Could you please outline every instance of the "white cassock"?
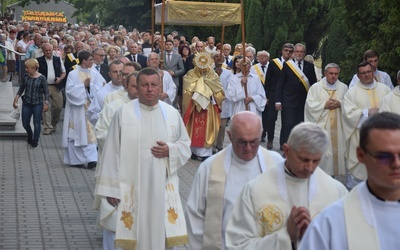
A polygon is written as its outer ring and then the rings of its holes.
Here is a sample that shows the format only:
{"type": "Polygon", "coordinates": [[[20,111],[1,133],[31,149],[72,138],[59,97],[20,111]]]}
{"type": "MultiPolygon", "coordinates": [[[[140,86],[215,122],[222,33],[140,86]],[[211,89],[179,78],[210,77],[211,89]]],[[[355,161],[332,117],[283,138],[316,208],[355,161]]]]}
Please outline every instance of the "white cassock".
{"type": "MultiPolygon", "coordinates": [[[[382,83],[387,86],[392,90],[394,87],[391,80],[390,75],[385,72],[378,70],[377,69],[374,73],[374,79],[378,82],[382,83]]],[[[355,86],[359,81],[357,74],[355,74],[352,79],[349,85],[349,88],[351,88],[355,86]]]]}
{"type": "Polygon", "coordinates": [[[359,130],[362,124],[368,117],[368,109],[373,108],[379,108],[383,97],[390,92],[390,88],[385,85],[374,80],[374,82],[368,86],[364,85],[360,82],[359,82],[345,94],[345,96],[342,107],[343,117],[343,128],[346,148],[345,155],[346,166],[350,173],[348,173],[346,185],[351,188],[362,180],[366,180],[367,175],[365,165],[358,161],[356,151],[359,144],[359,130]]]}
{"type": "Polygon", "coordinates": [[[400,202],[396,201],[383,201],[376,198],[369,190],[365,182],[363,182],[357,186],[343,199],[336,202],[326,209],[311,223],[301,241],[299,250],[330,250],[343,249],[382,250],[396,250],[400,249],[400,243],[399,239],[400,231],[398,224],[400,220],[400,202]]]}
{"type": "Polygon", "coordinates": [[[64,163],[70,165],[77,165],[97,161],[98,156],[96,146],[96,140],[93,127],[87,119],[85,113],[90,103],[91,97],[102,85],[96,84],[102,79],[104,80],[97,70],[87,69],[83,69],[79,66],[69,73],[65,89],[66,99],[66,104],[64,112],[64,116],[62,142],[62,146],[64,149],[64,163]],[[90,87],[89,91],[84,85],[84,81],[87,77],[91,79],[90,87]]]}
{"type": "Polygon", "coordinates": [[[163,73],[163,92],[164,92],[169,96],[163,100],[165,102],[171,105],[172,105],[173,102],[175,98],[177,92],[175,83],[173,81],[172,77],[168,72],[164,70],[163,73]]]}
{"type": "MultiPolygon", "coordinates": [[[[220,112],[221,119],[224,118],[228,118],[232,116],[232,103],[229,99],[225,98],[222,102],[221,113],[220,112]]],[[[230,71],[222,68],[222,71],[220,75],[220,80],[225,94],[226,92],[227,94],[227,88],[230,80],[233,75],[230,71]]]]}
{"type": "Polygon", "coordinates": [[[90,122],[95,126],[99,118],[101,110],[103,109],[104,103],[104,99],[109,93],[125,88],[122,86],[117,86],[113,85],[111,81],[103,87],[98,90],[93,99],[86,113],[87,116],[90,122]]]}
{"type": "Polygon", "coordinates": [[[305,107],[305,120],[316,124],[327,131],[330,138],[330,143],[327,150],[323,156],[319,166],[328,174],[332,176],[336,176],[345,174],[344,149],[345,145],[344,141],[342,119],[342,111],[341,107],[337,108],[333,110],[325,109],[326,102],[331,98],[339,100],[342,106],[344,96],[348,89],[348,86],[338,80],[332,85],[327,82],[325,76],[322,80],[312,85],[308,92],[305,107]]]}
{"type": "MultiPolygon", "coordinates": [[[[260,80],[257,75],[250,73],[247,78],[248,82],[247,83],[247,87],[248,97],[252,97],[254,101],[249,103],[249,111],[253,112],[257,114],[261,117],[263,111],[265,107],[267,101],[264,88],[260,80]]],[[[226,98],[232,101],[232,115],[233,115],[241,111],[245,111],[245,105],[244,101],[245,97],[245,92],[244,88],[241,83],[241,80],[243,76],[242,72],[237,74],[232,76],[227,88],[226,98]]]]}
{"type": "Polygon", "coordinates": [[[245,184],[262,173],[268,168],[283,160],[280,154],[273,151],[269,151],[260,146],[256,157],[249,161],[244,161],[238,158],[234,153],[231,144],[217,154],[211,157],[201,164],[194,178],[190,194],[187,203],[187,209],[186,213],[188,221],[188,230],[190,249],[194,250],[205,249],[210,249],[210,247],[205,247],[204,242],[204,237],[205,233],[212,234],[221,234],[220,246],[213,245],[214,249],[226,249],[225,244],[225,230],[233,208],[237,198],[245,184]],[[220,161],[217,157],[221,157],[221,165],[217,164],[216,167],[220,167],[225,174],[225,181],[223,197],[217,197],[218,200],[210,201],[207,195],[209,191],[210,174],[213,164],[220,161]],[[218,220],[219,226],[214,224],[211,231],[209,227],[206,231],[206,213],[212,212],[214,204],[221,204],[223,210],[221,215],[214,215],[218,220]]]}
{"type": "Polygon", "coordinates": [[[116,210],[115,241],[115,246],[123,248],[150,249],[162,249],[187,243],[186,225],[179,193],[179,180],[177,172],[187,161],[191,155],[190,148],[190,139],[187,133],[179,112],[171,106],[163,102],[151,107],[142,104],[136,99],[126,104],[116,111],[109,128],[101,159],[102,166],[97,188],[95,195],[106,197],[113,197],[121,200],[116,210]],[[151,152],[151,148],[157,145],[156,141],[163,141],[167,143],[169,148],[169,157],[155,158],[151,152]]]}
{"type": "Polygon", "coordinates": [[[302,179],[294,177],[285,172],[285,161],[282,162],[268,169],[262,174],[251,181],[245,186],[235,205],[226,230],[226,244],[228,249],[248,249],[257,250],[274,249],[278,250],[285,249],[292,249],[292,245],[290,237],[287,231],[287,221],[293,206],[302,206],[308,208],[312,219],[325,208],[347,194],[347,189],[339,182],[334,179],[317,167],[314,173],[307,179],[302,179]]]}
{"type": "Polygon", "coordinates": [[[392,112],[398,114],[400,114],[400,87],[398,86],[396,86],[390,93],[383,98],[379,112],[392,112]]]}
{"type": "Polygon", "coordinates": [[[116,91],[112,92],[105,96],[104,101],[104,105],[106,105],[118,99],[125,98],[123,97],[127,94],[127,90],[126,92],[125,88],[123,88],[116,91]]]}

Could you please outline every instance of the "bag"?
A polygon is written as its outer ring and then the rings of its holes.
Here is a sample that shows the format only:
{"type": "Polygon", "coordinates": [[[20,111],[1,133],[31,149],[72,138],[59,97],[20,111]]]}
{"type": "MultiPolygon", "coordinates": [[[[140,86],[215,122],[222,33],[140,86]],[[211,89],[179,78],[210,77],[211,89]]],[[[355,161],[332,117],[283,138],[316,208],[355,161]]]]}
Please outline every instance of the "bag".
{"type": "Polygon", "coordinates": [[[20,112],[18,108],[16,108],[10,113],[10,117],[16,119],[17,121],[20,117],[20,112]]]}
{"type": "Polygon", "coordinates": [[[15,72],[16,70],[16,60],[7,60],[7,69],[9,73],[11,72],[15,72]]]}
{"type": "Polygon", "coordinates": [[[4,63],[5,61],[4,55],[3,54],[3,50],[0,50],[0,63],[4,63]]]}

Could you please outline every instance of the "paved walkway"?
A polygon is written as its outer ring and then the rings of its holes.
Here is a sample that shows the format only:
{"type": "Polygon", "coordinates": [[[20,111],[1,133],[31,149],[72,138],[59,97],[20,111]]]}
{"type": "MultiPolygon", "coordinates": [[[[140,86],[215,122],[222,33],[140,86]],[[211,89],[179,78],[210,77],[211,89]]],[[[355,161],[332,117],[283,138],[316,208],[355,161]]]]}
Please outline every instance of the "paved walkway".
{"type": "MultiPolygon", "coordinates": [[[[61,146],[61,124],[59,124],[56,132],[46,136],[41,135],[39,147],[35,149],[30,149],[25,140],[16,138],[0,139],[0,249],[102,249],[102,233],[96,224],[97,211],[92,210],[94,183],[94,170],[80,169],[68,167],[63,164],[63,152],[61,146]]],[[[189,160],[185,166],[179,171],[180,180],[180,191],[182,198],[182,203],[186,205],[193,177],[199,164],[197,161],[189,160]]],[[[278,140],[279,136],[277,133],[274,147],[279,148],[278,140]]],[[[280,122],[278,122],[277,132],[280,128],[280,122]]]]}

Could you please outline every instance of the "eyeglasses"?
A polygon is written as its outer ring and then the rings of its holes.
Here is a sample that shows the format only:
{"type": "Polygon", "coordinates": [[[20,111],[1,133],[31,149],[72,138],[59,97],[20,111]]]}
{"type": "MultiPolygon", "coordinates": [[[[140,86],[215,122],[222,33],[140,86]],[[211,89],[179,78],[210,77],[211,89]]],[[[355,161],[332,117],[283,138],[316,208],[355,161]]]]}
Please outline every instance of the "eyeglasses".
{"type": "Polygon", "coordinates": [[[250,141],[236,140],[235,143],[239,146],[244,148],[245,147],[249,144],[251,147],[255,147],[259,145],[260,144],[260,140],[258,139],[257,139],[250,141]]]}
{"type": "Polygon", "coordinates": [[[374,154],[368,151],[367,149],[363,148],[362,148],[365,152],[376,160],[379,165],[390,165],[394,162],[396,157],[399,159],[400,159],[400,153],[396,154],[388,153],[381,152],[383,153],[378,153],[374,154]]]}
{"type": "Polygon", "coordinates": [[[123,77],[127,77],[130,73],[122,73],[122,75],[123,77]]]}
{"type": "Polygon", "coordinates": [[[285,52],[293,53],[293,50],[288,49],[284,49],[285,52]]]}
{"type": "Polygon", "coordinates": [[[96,54],[101,57],[105,57],[105,54],[96,54]]]}

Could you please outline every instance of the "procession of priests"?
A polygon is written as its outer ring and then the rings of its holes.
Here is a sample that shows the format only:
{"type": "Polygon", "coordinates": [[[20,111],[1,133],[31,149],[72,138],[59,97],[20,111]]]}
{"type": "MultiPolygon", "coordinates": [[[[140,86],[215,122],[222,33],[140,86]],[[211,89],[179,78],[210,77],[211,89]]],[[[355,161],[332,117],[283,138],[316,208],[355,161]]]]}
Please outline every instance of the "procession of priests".
{"type": "MultiPolygon", "coordinates": [[[[268,79],[263,80],[249,70],[253,61],[248,57],[232,59],[237,71],[224,68],[220,55],[199,52],[191,58],[193,66],[182,78],[182,107],[173,107],[173,101],[178,91],[168,72],[163,70],[159,55],[152,51],[147,58],[147,68],[141,69],[138,63],[121,59],[110,63],[111,82],[107,85],[99,72],[93,68],[93,55],[89,50],[78,53],[79,64],[68,76],[66,88],[66,104],[63,136],[64,162],[72,167],[96,168],[93,208],[98,210],[98,225],[103,229],[103,249],[175,249],[179,246],[195,249],[399,249],[398,237],[400,230],[393,222],[400,220],[400,87],[390,88],[387,77],[383,85],[377,76],[386,75],[377,70],[377,53],[368,49],[364,61],[359,64],[350,89],[340,79],[340,66],[334,63],[324,65],[323,78],[317,82],[310,82],[304,108],[304,120],[293,128],[286,143],[281,144],[281,150],[272,151],[272,144],[265,148],[265,132],[270,131],[260,116],[268,103],[268,79]],[[178,172],[190,159],[202,161],[195,174],[186,203],[180,193],[178,172]],[[87,111],[95,99],[102,104],[96,112],[97,122],[92,124],[87,111]],[[229,143],[217,142],[220,129],[225,135],[225,125],[229,143]],[[336,179],[341,176],[345,177],[345,186],[336,179]],[[116,82],[121,88],[107,88],[116,82]],[[223,107],[228,101],[233,107],[223,107]]],[[[294,51],[288,48],[288,59],[294,51]]],[[[400,70],[396,82],[400,84],[400,70]]]]}

